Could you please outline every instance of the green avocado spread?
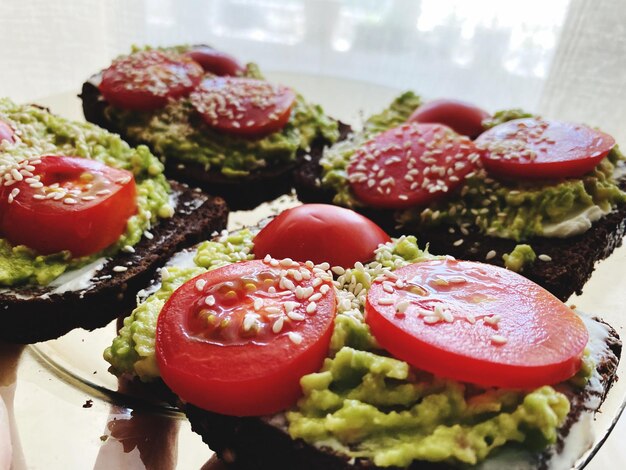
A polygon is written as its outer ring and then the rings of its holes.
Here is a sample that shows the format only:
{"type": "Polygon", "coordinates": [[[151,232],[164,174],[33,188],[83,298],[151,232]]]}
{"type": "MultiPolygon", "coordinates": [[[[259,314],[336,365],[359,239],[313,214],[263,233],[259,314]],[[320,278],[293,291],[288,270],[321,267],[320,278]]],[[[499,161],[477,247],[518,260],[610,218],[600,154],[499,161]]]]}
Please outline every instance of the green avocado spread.
{"type": "MultiPolygon", "coordinates": [[[[286,412],[287,430],[293,438],[300,438],[316,446],[334,449],[352,458],[370,458],[376,465],[407,467],[414,459],[457,464],[477,464],[502,446],[519,446],[534,451],[554,442],[570,407],[567,397],[548,385],[531,391],[483,389],[453,381],[441,379],[411,368],[404,362],[392,358],[380,349],[364,320],[364,306],[368,288],[378,276],[411,263],[432,259],[432,255],[419,249],[415,237],[409,236],[394,240],[376,250],[375,260],[364,265],[359,263],[336,278],[338,310],[328,358],[319,372],[304,376],[301,380],[303,395],[296,406],[286,412]]],[[[145,381],[158,379],[159,373],[154,357],[156,323],[161,308],[174,290],[187,280],[207,270],[251,257],[253,235],[248,229],[234,234],[221,235],[217,240],[203,243],[183,261],[175,259],[163,272],[161,287],[146,298],[124,322],[124,326],[104,355],[115,373],[136,375],[145,381]]],[[[575,377],[584,386],[583,375],[592,371],[592,367],[575,377]]]]}
{"type": "Polygon", "coordinates": [[[137,244],[147,230],[161,218],[169,218],[174,212],[169,200],[170,187],[162,173],[164,165],[144,146],[132,148],[117,136],[91,124],[72,121],[52,114],[36,106],[18,105],[7,99],[0,99],[0,120],[8,124],[16,132],[16,142],[12,143],[5,140],[0,143],[0,168],[4,170],[25,159],[46,155],[57,155],[90,158],[110,166],[130,170],[134,175],[136,183],[138,212],[129,219],[126,230],[117,242],[103,251],[86,257],[72,258],[68,251],[49,255],[41,255],[24,246],[13,246],[6,240],[0,238],[0,286],[11,286],[27,284],[46,285],[68,270],[76,269],[100,258],[114,255],[120,250],[137,244]]]}
{"type": "MultiPolygon", "coordinates": [[[[207,126],[197,114],[188,98],[171,100],[164,108],[148,112],[142,112],[123,110],[109,106],[105,111],[109,120],[118,128],[123,129],[125,134],[133,141],[145,143],[158,155],[168,158],[174,158],[182,164],[192,162],[203,164],[206,170],[217,170],[227,177],[244,177],[257,170],[267,169],[295,161],[299,150],[307,151],[314,140],[320,138],[329,143],[335,142],[339,136],[338,125],[336,121],[325,115],[321,107],[307,102],[298,94],[288,122],[282,130],[259,139],[246,139],[218,132],[207,126]]],[[[258,67],[253,63],[247,64],[244,76],[251,78],[263,79],[258,67]]],[[[184,52],[185,47],[174,49],[178,52],[184,52]]]]}
{"type": "MultiPolygon", "coordinates": [[[[482,169],[466,178],[459,191],[427,207],[417,207],[395,212],[399,227],[415,228],[441,225],[476,226],[486,235],[522,241],[537,236],[564,238],[584,232],[596,221],[618,205],[626,202],[626,193],[620,189],[614,176],[617,165],[623,166],[625,158],[616,146],[603,161],[591,172],[578,179],[533,182],[529,181],[499,181],[492,178],[482,169]]],[[[323,169],[321,185],[335,192],[333,203],[347,207],[358,207],[362,205],[353,195],[348,182],[346,169],[354,152],[376,134],[403,123],[421,102],[417,96],[407,91],[394,100],[386,110],[370,118],[362,131],[354,134],[352,138],[326,149],[320,162],[323,169]]],[[[483,122],[486,129],[509,120],[532,116],[518,109],[499,111],[490,119],[483,122]]]]}

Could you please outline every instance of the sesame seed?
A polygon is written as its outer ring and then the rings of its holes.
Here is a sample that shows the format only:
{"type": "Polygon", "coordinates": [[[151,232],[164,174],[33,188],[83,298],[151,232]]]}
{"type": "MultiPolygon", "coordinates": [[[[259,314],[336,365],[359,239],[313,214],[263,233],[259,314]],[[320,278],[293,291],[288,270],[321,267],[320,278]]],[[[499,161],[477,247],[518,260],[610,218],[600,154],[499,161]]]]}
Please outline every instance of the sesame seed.
{"type": "Polygon", "coordinates": [[[144,235],[147,239],[152,240],[154,237],[154,235],[150,232],[146,230],[143,234],[144,234],[144,235]]]}
{"type": "Polygon", "coordinates": [[[453,241],[453,246],[457,247],[463,244],[464,243],[464,239],[459,239],[454,242],[453,241]]]}
{"type": "Polygon", "coordinates": [[[290,312],[286,315],[292,320],[297,321],[301,321],[305,319],[305,316],[300,313],[293,311],[290,312]]]}
{"type": "Polygon", "coordinates": [[[546,262],[552,261],[552,259],[549,255],[545,254],[540,254],[538,257],[539,260],[546,262]]]}
{"type": "Polygon", "coordinates": [[[491,338],[491,342],[497,345],[502,345],[506,343],[507,342],[507,338],[501,335],[492,335],[491,338]]]}
{"type": "Polygon", "coordinates": [[[209,306],[214,306],[216,302],[215,297],[212,295],[210,295],[205,298],[205,304],[209,306]]]}
{"type": "Polygon", "coordinates": [[[288,301],[283,304],[286,313],[289,313],[293,311],[296,307],[300,305],[298,302],[290,301],[288,301]]]}
{"type": "Polygon", "coordinates": [[[124,245],[126,246],[122,247],[122,251],[128,253],[135,253],[135,250],[133,246],[129,245],[124,245]]]}
{"type": "Polygon", "coordinates": [[[497,325],[501,319],[502,318],[498,315],[490,315],[492,316],[484,317],[483,320],[486,324],[497,325]]]}
{"type": "Polygon", "coordinates": [[[396,309],[398,312],[405,313],[408,308],[410,304],[410,302],[406,300],[403,300],[397,303],[396,305],[396,309]]]}
{"type": "MultiPolygon", "coordinates": [[[[290,267],[294,265],[294,261],[290,258],[286,258],[281,260],[280,259],[279,264],[282,266],[286,267],[290,267]]],[[[296,264],[297,266],[297,263],[296,264]]]]}
{"type": "Polygon", "coordinates": [[[114,266],[113,269],[114,272],[124,272],[128,270],[128,268],[124,266],[121,266],[117,265],[119,266],[114,266]]]}
{"type": "Polygon", "coordinates": [[[311,302],[307,305],[306,309],[306,313],[310,314],[314,313],[317,307],[317,305],[315,302],[311,302]]]}
{"type": "Polygon", "coordinates": [[[266,307],[265,311],[269,314],[277,314],[281,313],[281,309],[279,307],[273,306],[269,306],[271,307],[266,307]]]}
{"type": "Polygon", "coordinates": [[[284,316],[280,316],[274,323],[272,327],[272,331],[276,334],[277,334],[282,330],[284,323],[284,316]]]}
{"type": "Polygon", "coordinates": [[[107,195],[111,193],[111,191],[107,189],[104,189],[97,192],[96,191],[96,196],[100,196],[107,195]]]}
{"type": "Polygon", "coordinates": [[[436,316],[430,315],[423,317],[423,319],[424,323],[431,324],[438,323],[440,320],[440,318],[436,316]]]}
{"type": "Polygon", "coordinates": [[[326,294],[330,289],[330,286],[326,284],[320,287],[320,291],[322,294],[326,294]]]}
{"type": "Polygon", "coordinates": [[[311,302],[315,302],[321,299],[322,298],[322,294],[318,292],[318,293],[313,294],[309,299],[311,302]]]}
{"type": "Polygon", "coordinates": [[[299,333],[295,332],[289,332],[288,335],[289,339],[295,344],[297,345],[301,343],[302,343],[303,339],[301,335],[299,333]]]}
{"type": "Polygon", "coordinates": [[[78,203],[78,201],[76,199],[68,197],[63,200],[64,204],[73,205],[78,203]]]}
{"type": "Polygon", "coordinates": [[[394,303],[394,299],[392,298],[387,297],[385,298],[380,298],[377,303],[380,305],[393,305],[394,303]]]}
{"type": "Polygon", "coordinates": [[[485,259],[488,260],[489,260],[495,257],[497,253],[496,252],[495,250],[491,250],[486,254],[485,259]]]}
{"type": "Polygon", "coordinates": [[[254,301],[253,306],[254,310],[259,310],[262,308],[263,304],[263,299],[259,298],[256,298],[254,301]]]}
{"type": "Polygon", "coordinates": [[[204,289],[206,285],[206,280],[202,279],[198,279],[195,284],[196,289],[200,292],[202,292],[204,289]]]}
{"type": "Polygon", "coordinates": [[[342,275],[345,274],[345,270],[343,267],[339,266],[335,266],[331,268],[331,271],[338,275],[342,275]]]}

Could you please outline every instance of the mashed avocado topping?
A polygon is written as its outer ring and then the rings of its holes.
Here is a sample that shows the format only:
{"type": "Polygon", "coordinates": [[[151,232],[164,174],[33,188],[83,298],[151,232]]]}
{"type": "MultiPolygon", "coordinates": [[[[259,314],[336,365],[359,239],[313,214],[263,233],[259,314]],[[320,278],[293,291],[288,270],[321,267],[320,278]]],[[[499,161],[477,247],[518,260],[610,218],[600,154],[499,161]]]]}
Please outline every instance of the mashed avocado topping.
{"type": "Polygon", "coordinates": [[[116,374],[128,373],[137,375],[141,380],[148,381],[158,378],[159,374],[155,359],[155,337],[157,318],[163,306],[172,293],[188,280],[204,272],[235,262],[254,258],[251,254],[253,233],[245,229],[233,234],[225,234],[216,241],[207,241],[198,246],[192,262],[184,263],[184,266],[168,266],[161,271],[161,284],[156,292],[143,301],[124,321],[124,325],[110,347],[105,350],[104,357],[111,365],[116,374]]]}
{"type": "Polygon", "coordinates": [[[502,255],[505,267],[513,271],[518,272],[522,271],[525,265],[534,263],[537,257],[536,254],[530,245],[524,244],[518,244],[511,253],[502,255]]]}
{"type": "Polygon", "coordinates": [[[591,172],[579,179],[543,182],[515,182],[495,181],[482,169],[466,180],[459,194],[431,205],[428,209],[416,208],[399,212],[397,218],[403,226],[433,226],[444,224],[467,226],[474,225],[487,235],[521,241],[535,236],[566,237],[586,231],[593,222],[612,210],[615,206],[626,202],[626,193],[621,190],[613,176],[616,166],[626,158],[616,146],[603,161],[591,172]],[[572,226],[571,222],[583,216],[583,221],[572,226]]]}
{"type": "MultiPolygon", "coordinates": [[[[482,169],[469,176],[459,192],[427,207],[418,207],[396,212],[396,220],[400,226],[415,228],[442,225],[477,226],[483,234],[520,241],[536,236],[553,237],[569,237],[586,231],[593,223],[618,205],[626,202],[626,193],[620,189],[614,177],[615,166],[624,164],[625,156],[615,147],[603,161],[591,172],[581,178],[556,181],[498,181],[492,178],[482,169]]],[[[335,191],[333,203],[347,207],[358,207],[363,205],[352,194],[347,177],[347,167],[354,152],[374,135],[403,123],[420,103],[420,98],[408,91],[395,99],[387,109],[369,119],[362,132],[355,133],[350,139],[326,149],[320,162],[323,169],[321,185],[335,191]]],[[[518,109],[499,111],[493,117],[483,123],[486,129],[507,121],[532,115],[518,109]]]]}
{"type": "MultiPolygon", "coordinates": [[[[301,383],[304,394],[296,407],[286,412],[289,434],[321,447],[328,447],[345,453],[349,456],[369,458],[378,466],[408,466],[414,459],[473,464],[484,460],[492,451],[510,442],[534,449],[555,442],[558,430],[570,408],[567,397],[547,385],[532,391],[493,389],[485,390],[411,369],[406,363],[390,357],[379,348],[364,320],[363,314],[367,291],[375,278],[404,265],[435,258],[419,248],[414,236],[400,238],[378,248],[373,262],[365,264],[359,263],[336,278],[338,309],[329,355],[321,371],[302,377],[301,383]]],[[[137,374],[142,380],[154,380],[160,376],[154,357],[156,321],[161,308],[174,290],[187,280],[207,270],[244,259],[251,259],[253,232],[243,230],[200,245],[191,263],[174,263],[163,271],[161,287],[146,299],[125,321],[119,335],[104,355],[115,373],[137,374]]],[[[584,385],[584,376],[591,373],[593,365],[575,377],[584,385]]]]}
{"type": "MultiPolygon", "coordinates": [[[[282,130],[260,139],[253,140],[230,136],[212,129],[202,121],[187,98],[172,100],[164,108],[149,112],[142,112],[123,110],[109,106],[106,110],[107,117],[117,127],[123,130],[131,140],[148,144],[157,155],[173,156],[182,163],[187,162],[202,163],[207,170],[218,170],[224,175],[230,177],[243,177],[254,171],[294,162],[298,150],[307,150],[317,137],[331,143],[339,138],[338,123],[325,115],[321,107],[307,102],[298,94],[288,122],[282,130]]],[[[264,78],[255,64],[248,64],[244,76],[259,79],[264,78]]],[[[184,52],[185,48],[178,47],[175,52],[184,52]]]]}
{"type": "Polygon", "coordinates": [[[126,169],[133,173],[136,180],[138,212],[128,220],[126,231],[115,244],[101,252],[86,257],[72,258],[68,251],[49,255],[40,255],[25,246],[13,246],[6,240],[0,238],[0,286],[11,286],[23,284],[47,284],[68,270],[79,268],[98,258],[112,256],[124,247],[137,244],[146,230],[160,218],[172,217],[173,211],[169,198],[170,187],[163,174],[163,166],[144,145],[133,149],[117,136],[91,124],[76,122],[51,114],[39,107],[18,105],[7,99],[0,99],[0,119],[10,125],[18,137],[15,143],[0,141],[0,154],[2,166],[8,167],[25,159],[48,155],[59,155],[90,158],[113,167],[126,169]]]}

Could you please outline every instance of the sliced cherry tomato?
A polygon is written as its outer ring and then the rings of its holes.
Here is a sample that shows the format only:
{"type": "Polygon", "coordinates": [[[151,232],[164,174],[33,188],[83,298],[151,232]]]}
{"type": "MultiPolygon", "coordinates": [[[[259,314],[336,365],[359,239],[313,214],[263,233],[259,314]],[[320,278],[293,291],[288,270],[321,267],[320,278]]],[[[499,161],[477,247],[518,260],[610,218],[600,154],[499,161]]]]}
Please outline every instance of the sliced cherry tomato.
{"type": "Polygon", "coordinates": [[[173,293],[159,315],[156,332],[156,358],[163,381],[183,400],[210,411],[239,416],[274,413],[292,406],[302,393],[299,382],[303,375],[319,370],[328,350],[336,309],[335,293],[330,279],[322,279],[306,265],[285,259],[279,263],[273,259],[235,263],[203,274],[187,282],[173,293]]]}
{"type": "Polygon", "coordinates": [[[485,132],[476,140],[476,144],[487,150],[482,155],[482,161],[486,169],[495,175],[506,177],[540,179],[579,177],[593,169],[610,151],[615,145],[615,140],[609,135],[584,125],[557,121],[550,121],[534,118],[525,118],[505,122],[485,132]]]}
{"type": "Polygon", "coordinates": [[[243,74],[245,67],[238,62],[234,57],[230,55],[207,46],[196,46],[184,54],[189,57],[197,63],[200,64],[205,71],[220,76],[235,76],[243,74]]]}
{"type": "Polygon", "coordinates": [[[477,149],[469,138],[456,134],[448,127],[438,124],[424,124],[408,123],[381,133],[365,144],[354,154],[347,168],[348,177],[351,188],[358,199],[371,206],[385,208],[402,208],[429,203],[458,187],[466,175],[475,169],[480,156],[477,149]]]}
{"type": "Polygon", "coordinates": [[[6,123],[5,122],[0,120],[0,142],[4,140],[6,140],[11,143],[15,142],[14,134],[14,130],[6,123]]]}
{"type": "Polygon", "coordinates": [[[263,258],[268,254],[276,258],[291,258],[298,261],[311,261],[315,263],[329,262],[331,266],[352,267],[357,261],[366,262],[374,258],[374,251],[379,245],[390,241],[390,237],[375,223],[354,211],[336,206],[321,204],[307,204],[284,211],[263,228],[255,237],[253,250],[256,258],[263,258]]]}
{"type": "Polygon", "coordinates": [[[292,107],[295,101],[296,95],[294,91],[288,87],[250,78],[234,77],[217,77],[203,80],[201,84],[190,96],[192,103],[208,125],[223,132],[248,137],[261,137],[280,130],[285,126],[289,119],[292,107]]]}
{"type": "Polygon", "coordinates": [[[483,132],[482,121],[491,116],[486,111],[470,103],[458,100],[448,99],[438,99],[426,103],[417,108],[409,118],[408,122],[429,123],[438,123],[448,126],[456,132],[474,139],[483,132]]]}
{"type": "Polygon", "coordinates": [[[68,250],[75,256],[83,256],[97,252],[116,242],[126,229],[127,221],[136,211],[136,189],[133,174],[125,170],[112,168],[96,161],[83,158],[60,156],[45,156],[22,162],[19,166],[3,175],[5,185],[0,193],[0,233],[14,245],[23,244],[42,254],[48,254],[68,250]]]}
{"type": "Polygon", "coordinates": [[[149,111],[163,107],[169,99],[174,99],[188,94],[199,84],[204,73],[202,67],[191,59],[181,55],[174,55],[155,50],[137,52],[115,60],[110,67],[103,72],[99,90],[107,101],[112,105],[120,108],[141,111],[149,111]]]}
{"type": "Polygon", "coordinates": [[[366,320],[379,344],[395,356],[418,368],[437,375],[484,386],[528,388],[557,383],[572,377],[579,369],[583,352],[588,340],[588,333],[581,319],[554,296],[539,286],[514,272],[495,266],[472,262],[444,259],[413,264],[396,270],[393,281],[376,280],[368,293],[366,305],[366,320]]]}

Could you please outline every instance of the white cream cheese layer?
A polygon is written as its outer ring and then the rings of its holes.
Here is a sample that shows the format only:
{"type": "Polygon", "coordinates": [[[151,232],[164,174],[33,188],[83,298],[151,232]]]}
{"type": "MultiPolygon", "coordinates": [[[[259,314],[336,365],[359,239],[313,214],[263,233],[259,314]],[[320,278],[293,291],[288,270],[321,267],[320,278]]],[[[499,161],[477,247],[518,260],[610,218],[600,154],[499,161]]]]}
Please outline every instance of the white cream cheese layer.
{"type": "Polygon", "coordinates": [[[563,238],[568,238],[583,233],[591,228],[592,224],[607,214],[610,210],[605,211],[599,206],[593,205],[574,215],[558,223],[546,224],[543,226],[542,235],[546,237],[563,238]]]}

